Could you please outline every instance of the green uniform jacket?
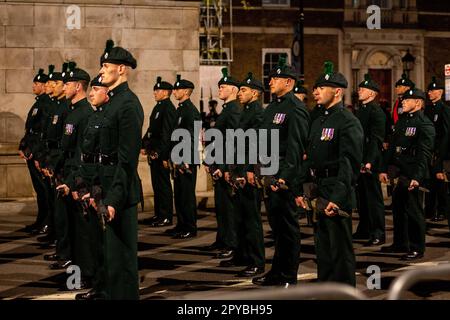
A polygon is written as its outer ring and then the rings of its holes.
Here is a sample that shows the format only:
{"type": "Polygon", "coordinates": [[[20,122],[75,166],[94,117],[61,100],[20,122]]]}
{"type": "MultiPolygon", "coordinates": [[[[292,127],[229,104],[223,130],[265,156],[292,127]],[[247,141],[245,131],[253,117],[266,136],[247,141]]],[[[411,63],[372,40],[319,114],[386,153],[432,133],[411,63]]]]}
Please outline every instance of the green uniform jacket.
{"type": "Polygon", "coordinates": [[[283,96],[275,98],[267,107],[264,111],[263,116],[263,122],[261,126],[262,129],[268,129],[268,154],[272,153],[271,139],[270,135],[273,130],[278,130],[279,134],[279,168],[277,178],[283,179],[289,187],[298,179],[298,173],[301,169],[303,155],[306,149],[306,145],[309,128],[309,114],[303,102],[296,98],[292,91],[283,96]]]}
{"type": "Polygon", "coordinates": [[[140,102],[136,95],[129,89],[127,81],[108,92],[110,100],[104,107],[102,126],[99,131],[99,147],[100,153],[117,157],[118,163],[112,166],[104,166],[100,173],[100,177],[102,188],[105,194],[104,204],[111,206],[118,210],[130,207],[136,205],[140,200],[140,180],[137,171],[138,162],[141,145],[141,138],[144,113],[140,102]]]}
{"type": "Polygon", "coordinates": [[[429,104],[425,108],[424,112],[427,117],[433,122],[435,128],[436,134],[435,142],[433,152],[433,160],[432,173],[438,173],[442,172],[443,168],[443,160],[450,160],[450,152],[449,148],[450,138],[450,107],[445,104],[442,100],[437,101],[439,102],[429,104]]]}
{"type": "MultiPolygon", "coordinates": [[[[256,130],[259,129],[262,123],[264,110],[261,105],[260,101],[254,101],[244,106],[243,110],[240,117],[238,128],[243,130],[245,132],[249,129],[255,130],[256,136],[257,139],[257,134],[256,130]]],[[[254,172],[254,164],[250,164],[250,155],[257,162],[258,160],[257,153],[257,143],[250,145],[250,143],[254,141],[249,141],[248,144],[246,140],[244,154],[238,156],[245,156],[245,164],[237,165],[232,171],[236,172],[239,176],[243,176],[247,172],[254,172]],[[250,151],[254,152],[254,154],[250,154],[250,151]]],[[[235,158],[236,160],[238,155],[237,153],[239,150],[235,149],[235,154],[236,154],[235,158]]]]}
{"type": "Polygon", "coordinates": [[[28,114],[25,125],[25,132],[24,136],[21,140],[19,146],[19,150],[25,151],[27,148],[31,153],[36,154],[38,151],[38,146],[39,146],[46,114],[44,109],[45,105],[43,102],[48,96],[44,94],[35,97],[35,101],[28,114]]]}
{"type": "Polygon", "coordinates": [[[153,109],[149,121],[149,127],[146,133],[142,139],[142,148],[146,150],[147,154],[151,151],[157,152],[160,160],[167,160],[170,158],[171,142],[171,135],[174,129],[176,117],[176,111],[175,107],[169,98],[158,102],[153,109]]]}
{"type": "Polygon", "coordinates": [[[429,177],[429,167],[435,136],[435,130],[431,121],[426,117],[422,111],[417,111],[413,113],[404,114],[399,119],[395,126],[389,148],[384,154],[382,172],[387,172],[387,167],[390,163],[400,168],[400,174],[405,175],[407,178],[417,180],[420,184],[429,177]]]}
{"type": "Polygon", "coordinates": [[[46,155],[44,163],[44,167],[46,167],[54,171],[57,167],[61,157],[61,140],[63,135],[64,125],[65,119],[70,112],[68,101],[64,98],[60,99],[52,99],[52,103],[49,109],[46,125],[44,133],[44,140],[46,147],[46,155]]]}
{"type": "Polygon", "coordinates": [[[353,187],[357,180],[363,155],[363,130],[361,125],[357,118],[345,108],[342,102],[340,102],[324,111],[323,115],[314,121],[311,128],[309,139],[309,145],[307,151],[307,168],[322,172],[326,170],[330,173],[334,171],[336,174],[330,174],[330,177],[322,179],[319,184],[319,192],[320,196],[338,205],[340,208],[348,210],[354,207],[354,192],[353,187]]]}
{"type": "Polygon", "coordinates": [[[198,151],[198,142],[199,137],[195,136],[194,127],[194,121],[201,121],[201,117],[200,113],[190,99],[188,99],[182,102],[181,102],[176,110],[175,129],[184,129],[188,131],[190,135],[191,156],[190,163],[186,164],[194,164],[195,158],[194,154],[198,151]]]}
{"type": "Polygon", "coordinates": [[[64,132],[61,141],[61,145],[63,153],[62,162],[60,165],[64,167],[64,182],[69,185],[73,185],[73,174],[80,162],[81,156],[81,150],[82,136],[88,122],[88,117],[94,112],[89,102],[85,98],[72,105],[69,108],[71,111],[65,119],[64,132]]]}
{"type": "Polygon", "coordinates": [[[217,118],[214,128],[220,130],[223,135],[224,139],[223,144],[223,149],[224,163],[217,166],[223,171],[227,171],[229,166],[225,165],[226,153],[226,129],[237,129],[239,125],[240,115],[242,111],[240,106],[236,99],[222,105],[222,111],[217,118]]]}
{"type": "Polygon", "coordinates": [[[371,171],[378,172],[381,164],[382,143],[383,143],[385,136],[386,117],[379,104],[374,101],[372,101],[367,104],[361,104],[359,109],[356,112],[356,116],[359,120],[364,131],[363,157],[362,164],[371,163],[372,167],[371,171]]]}

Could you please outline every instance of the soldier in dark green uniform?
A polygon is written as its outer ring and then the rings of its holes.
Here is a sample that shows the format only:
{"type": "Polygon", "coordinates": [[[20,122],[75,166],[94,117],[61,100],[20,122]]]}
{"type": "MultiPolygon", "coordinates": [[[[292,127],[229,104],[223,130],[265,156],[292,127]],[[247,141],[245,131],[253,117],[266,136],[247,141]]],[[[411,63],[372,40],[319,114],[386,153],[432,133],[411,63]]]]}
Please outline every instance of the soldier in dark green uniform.
{"type": "MultiPolygon", "coordinates": [[[[275,95],[273,100],[264,111],[261,128],[268,130],[270,136],[274,133],[279,133],[279,152],[278,156],[279,168],[273,177],[265,176],[264,179],[269,179],[268,188],[268,215],[271,215],[274,223],[275,249],[271,270],[263,276],[253,278],[253,283],[265,286],[277,285],[286,286],[297,283],[297,274],[300,261],[300,232],[297,207],[294,199],[295,195],[292,189],[303,162],[303,157],[306,147],[307,137],[309,129],[309,114],[304,104],[294,96],[293,90],[297,77],[295,72],[286,62],[286,56],[280,56],[278,65],[270,74],[270,92],[275,95]]],[[[267,141],[270,152],[274,152],[274,146],[267,141]]]]}
{"type": "Polygon", "coordinates": [[[145,222],[155,227],[162,227],[172,224],[173,210],[173,199],[172,186],[170,181],[169,164],[171,145],[171,135],[175,125],[176,109],[170,99],[173,87],[170,83],[163,81],[161,77],[157,77],[157,81],[153,88],[154,92],[154,97],[157,103],[150,116],[149,127],[142,140],[142,154],[147,155],[150,167],[152,183],[154,194],[154,216],[145,222]]]}
{"type": "Polygon", "coordinates": [[[33,80],[33,92],[36,96],[35,101],[28,114],[25,124],[25,135],[21,140],[19,146],[19,153],[20,157],[26,160],[32,184],[37,196],[37,202],[38,210],[36,220],[33,224],[26,226],[25,230],[31,232],[41,229],[48,211],[48,203],[46,187],[41,174],[36,167],[34,163],[35,158],[32,156],[38,153],[37,147],[41,136],[43,122],[45,118],[45,103],[41,102],[49,98],[45,93],[45,85],[49,77],[45,74],[43,69],[39,69],[38,73],[33,80]]]}
{"type": "Polygon", "coordinates": [[[140,151],[142,129],[144,113],[138,98],[129,88],[127,80],[131,68],[135,69],[137,65],[136,61],[130,52],[120,47],[114,47],[113,40],[107,40],[105,52],[100,58],[102,83],[108,86],[109,101],[97,124],[86,129],[82,145],[82,162],[87,163],[97,163],[100,186],[102,190],[102,201],[94,198],[93,206],[100,210],[104,207],[107,222],[104,233],[104,243],[98,273],[98,282],[94,284],[95,293],[109,299],[139,299],[137,256],[137,204],[140,200],[140,181],[137,171],[138,160],[140,151]]]}
{"type": "Polygon", "coordinates": [[[197,173],[197,165],[195,162],[196,156],[193,154],[198,153],[198,143],[199,137],[195,135],[195,122],[198,121],[201,129],[201,116],[198,110],[189,98],[194,90],[194,84],[190,81],[185,79],[181,79],[181,75],[177,75],[177,79],[173,87],[173,94],[175,98],[179,102],[175,117],[175,125],[174,130],[180,129],[189,131],[190,141],[190,157],[184,154],[178,155],[186,159],[183,161],[177,161],[171,156],[173,163],[174,191],[175,205],[177,217],[177,226],[169,231],[177,239],[185,239],[197,236],[197,206],[195,193],[197,173]]]}
{"type": "Polygon", "coordinates": [[[355,287],[355,259],[352,241],[352,224],[351,213],[355,205],[355,193],[354,189],[360,169],[363,153],[363,130],[357,118],[345,108],[343,101],[344,90],[348,84],[342,73],[334,72],[332,62],[326,62],[324,72],[317,80],[315,84],[317,88],[316,99],[318,104],[323,105],[324,109],[323,114],[313,122],[310,132],[307,153],[307,164],[305,168],[309,170],[313,180],[317,185],[317,214],[318,218],[315,235],[315,243],[319,281],[330,281],[346,283],[355,287]],[[319,199],[323,199],[323,205],[319,207],[319,199]]]}
{"type": "MultiPolygon", "coordinates": [[[[93,289],[85,293],[77,294],[75,300],[92,300],[105,299],[106,295],[104,292],[105,282],[103,262],[104,246],[105,239],[104,232],[100,217],[93,207],[85,209],[87,213],[90,230],[90,238],[88,243],[92,246],[91,250],[94,261],[94,272],[92,282],[93,289]]],[[[89,95],[89,99],[95,110],[91,114],[87,120],[86,127],[82,135],[82,140],[81,151],[88,151],[92,154],[99,154],[100,151],[98,143],[99,137],[98,131],[103,122],[104,107],[109,100],[108,89],[105,84],[101,84],[101,76],[97,76],[90,82],[91,88],[89,95]]],[[[101,164],[97,163],[89,163],[81,161],[77,169],[71,174],[74,178],[70,187],[73,199],[81,202],[89,197],[92,186],[100,184],[98,173],[101,164]]],[[[89,158],[88,154],[84,153],[83,156],[89,158]]]]}
{"type": "MultiPolygon", "coordinates": [[[[241,157],[245,157],[243,163],[239,161],[235,164],[228,166],[235,191],[233,198],[232,196],[235,213],[238,244],[234,255],[232,259],[222,261],[219,265],[224,266],[244,265],[248,267],[238,273],[238,276],[250,277],[264,272],[265,264],[265,257],[264,240],[260,210],[260,200],[258,184],[258,169],[255,164],[257,160],[257,145],[249,144],[253,141],[249,141],[245,146],[244,154],[238,154],[236,148],[235,153],[235,159],[241,157]],[[253,156],[254,163],[250,163],[253,156]]],[[[252,130],[256,134],[256,130],[260,127],[262,120],[263,109],[259,100],[261,95],[264,91],[263,84],[258,80],[254,78],[252,73],[249,73],[246,78],[241,84],[238,96],[239,101],[243,107],[238,127],[251,136],[252,130]]]]}
{"type": "Polygon", "coordinates": [[[363,156],[357,190],[359,222],[358,226],[353,238],[368,239],[367,246],[385,244],[385,221],[383,197],[380,182],[378,178],[382,155],[382,144],[384,140],[385,128],[385,117],[384,113],[379,105],[375,100],[379,92],[379,87],[377,83],[371,79],[369,74],[366,74],[364,81],[360,83],[358,92],[360,104],[355,115],[361,123],[364,131],[364,137],[363,156]]]}
{"type": "Polygon", "coordinates": [[[207,166],[206,170],[215,178],[214,189],[215,208],[217,223],[217,229],[216,242],[210,247],[213,249],[223,249],[215,257],[221,259],[231,258],[237,245],[236,221],[232,198],[231,197],[231,186],[227,181],[229,174],[225,178],[225,173],[228,169],[225,163],[226,129],[237,129],[239,122],[241,108],[237,100],[240,82],[232,77],[228,75],[228,69],[223,67],[222,72],[223,76],[218,83],[219,89],[219,98],[224,101],[223,108],[216,121],[214,128],[221,131],[223,137],[223,148],[224,164],[219,164],[210,170],[207,166]]]}
{"type": "Polygon", "coordinates": [[[415,86],[414,82],[412,82],[406,74],[402,74],[401,79],[398,80],[395,85],[395,91],[398,97],[396,100],[392,109],[392,119],[394,126],[400,117],[403,112],[402,107],[402,97],[404,93],[408,90],[409,90],[415,86]]]}
{"type": "Polygon", "coordinates": [[[401,259],[408,260],[422,258],[425,250],[425,221],[421,204],[419,198],[419,188],[429,176],[429,168],[435,135],[435,130],[431,121],[426,117],[422,111],[426,97],[424,92],[418,89],[411,89],[404,94],[402,103],[403,113],[394,128],[394,133],[388,149],[383,158],[383,170],[380,174],[380,182],[388,183],[388,178],[398,178],[393,194],[394,238],[394,243],[383,251],[398,252],[407,252],[401,259]]]}
{"type": "Polygon", "coordinates": [[[65,95],[70,104],[68,114],[64,121],[64,133],[61,140],[61,156],[56,171],[62,171],[61,184],[57,188],[61,195],[57,197],[55,215],[57,242],[55,258],[57,258],[59,264],[67,264],[63,261],[70,260],[81,268],[82,287],[90,287],[92,278],[94,274],[94,262],[89,224],[90,217],[82,209],[81,205],[74,200],[70,193],[70,188],[73,184],[73,174],[80,164],[82,135],[86,127],[87,121],[93,110],[87,99],[87,90],[90,80],[89,73],[77,67],[75,62],[69,62],[67,71],[63,73],[65,95]]]}
{"type": "Polygon", "coordinates": [[[428,86],[429,103],[425,107],[424,113],[434,124],[436,132],[436,136],[432,159],[430,177],[430,192],[426,194],[425,217],[432,217],[432,221],[442,221],[450,212],[447,196],[448,188],[444,171],[448,173],[448,167],[444,170],[443,162],[450,159],[450,152],[449,148],[450,138],[450,107],[443,102],[442,97],[445,87],[442,80],[432,77],[432,81],[428,86]]]}
{"type": "MultiPolygon", "coordinates": [[[[53,72],[49,73],[49,80],[50,84],[53,88],[53,92],[51,98],[52,102],[47,113],[47,120],[44,132],[43,140],[45,144],[45,155],[42,160],[41,167],[44,174],[47,178],[49,182],[49,198],[50,208],[48,218],[49,232],[45,238],[38,239],[43,242],[47,241],[50,243],[54,241],[56,236],[55,231],[56,190],[56,186],[60,183],[62,176],[62,172],[56,170],[58,162],[60,158],[61,150],[61,139],[63,135],[64,126],[64,121],[69,111],[68,106],[68,102],[65,96],[62,72],[53,72]]],[[[62,70],[67,69],[67,64],[63,63],[62,70]]],[[[51,264],[50,268],[56,267],[56,264],[51,264]]]]}

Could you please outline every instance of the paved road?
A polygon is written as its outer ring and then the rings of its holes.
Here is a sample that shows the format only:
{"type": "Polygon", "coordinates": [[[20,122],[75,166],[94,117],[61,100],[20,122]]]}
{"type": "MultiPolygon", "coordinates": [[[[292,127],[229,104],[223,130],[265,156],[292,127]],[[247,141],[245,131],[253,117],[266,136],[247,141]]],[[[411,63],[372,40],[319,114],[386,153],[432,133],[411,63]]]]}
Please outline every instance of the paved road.
{"type": "MultiPolygon", "coordinates": [[[[140,224],[139,237],[140,299],[197,298],[209,297],[214,294],[256,289],[250,280],[234,276],[242,268],[228,268],[218,267],[220,260],[213,259],[214,253],[201,250],[203,246],[210,244],[215,240],[215,217],[211,209],[199,211],[199,232],[197,238],[185,240],[175,240],[164,234],[165,228],[153,228],[140,224]]],[[[59,271],[53,271],[48,268],[49,263],[43,260],[43,255],[50,251],[40,247],[35,237],[31,237],[19,229],[33,221],[36,210],[33,200],[0,201],[0,299],[73,299],[75,294],[79,292],[63,291],[59,289],[68,275],[59,271]]],[[[437,223],[429,223],[429,235],[427,235],[427,250],[424,258],[413,263],[401,261],[398,254],[387,254],[379,252],[379,247],[371,248],[363,247],[362,243],[355,242],[355,250],[357,258],[357,288],[372,299],[385,299],[392,280],[406,270],[427,267],[450,261],[450,239],[447,225],[445,221],[437,223]],[[381,268],[381,290],[371,290],[367,289],[367,267],[375,264],[381,268]]],[[[306,220],[301,220],[302,241],[301,262],[298,275],[299,285],[317,281],[312,227],[306,227],[306,220]]],[[[417,285],[404,296],[408,299],[450,299],[450,274],[447,278],[417,285]]],[[[388,244],[392,236],[392,216],[387,214],[388,244]]],[[[268,271],[273,253],[273,247],[267,246],[266,251],[268,271]]],[[[140,220],[150,216],[151,212],[143,212],[138,214],[140,220]]],[[[269,227],[264,216],[264,229],[267,236],[269,227]]],[[[266,244],[270,245],[271,238],[266,237],[266,244]]],[[[354,218],[354,225],[358,222],[354,218]]]]}

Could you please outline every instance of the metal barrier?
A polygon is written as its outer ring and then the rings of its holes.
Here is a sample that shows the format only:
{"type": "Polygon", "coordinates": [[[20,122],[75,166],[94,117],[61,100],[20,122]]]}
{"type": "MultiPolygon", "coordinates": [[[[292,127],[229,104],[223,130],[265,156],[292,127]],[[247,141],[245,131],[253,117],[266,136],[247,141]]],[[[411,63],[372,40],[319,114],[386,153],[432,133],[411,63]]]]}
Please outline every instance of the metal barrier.
{"type": "Polygon", "coordinates": [[[436,280],[442,277],[446,277],[450,276],[450,263],[446,263],[441,265],[429,267],[426,267],[414,270],[407,271],[395,279],[389,289],[388,300],[400,300],[402,293],[406,291],[419,281],[426,280],[436,280]]]}
{"type": "MultiPolygon", "coordinates": [[[[369,298],[360,291],[350,285],[335,283],[321,283],[317,284],[303,284],[296,286],[291,286],[287,288],[280,288],[270,287],[252,290],[247,290],[238,292],[217,294],[209,294],[203,298],[196,296],[196,299],[217,300],[315,300],[365,300],[369,298]]],[[[183,298],[189,299],[189,297],[187,296],[183,298]]]]}

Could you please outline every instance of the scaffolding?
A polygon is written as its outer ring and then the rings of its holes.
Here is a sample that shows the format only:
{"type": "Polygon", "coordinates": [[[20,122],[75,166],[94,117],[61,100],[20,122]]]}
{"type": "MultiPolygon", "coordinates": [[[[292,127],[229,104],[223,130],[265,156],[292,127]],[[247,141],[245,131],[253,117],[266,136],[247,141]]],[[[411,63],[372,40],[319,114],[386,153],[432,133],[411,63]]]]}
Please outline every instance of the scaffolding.
{"type": "Polygon", "coordinates": [[[227,65],[232,62],[233,52],[233,40],[232,17],[232,0],[203,0],[200,9],[200,65],[227,65]],[[223,44],[224,40],[224,33],[223,18],[225,14],[229,14],[229,24],[230,44],[230,48],[224,48],[223,44]]]}

